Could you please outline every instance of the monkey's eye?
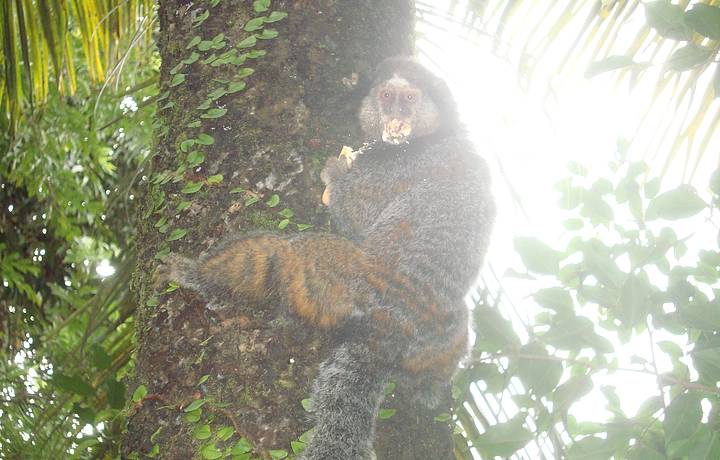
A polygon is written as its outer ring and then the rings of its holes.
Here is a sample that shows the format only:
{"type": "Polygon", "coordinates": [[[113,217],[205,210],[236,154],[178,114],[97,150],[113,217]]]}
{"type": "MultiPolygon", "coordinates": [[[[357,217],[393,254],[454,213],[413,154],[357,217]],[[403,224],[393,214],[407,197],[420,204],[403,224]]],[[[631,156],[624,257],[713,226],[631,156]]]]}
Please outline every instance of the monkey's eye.
{"type": "Polygon", "coordinates": [[[409,94],[408,93],[407,98],[409,101],[413,101],[415,98],[413,94],[409,94]]]}
{"type": "Polygon", "coordinates": [[[384,93],[383,91],[382,97],[386,99],[390,98],[390,94],[391,95],[389,91],[385,91],[384,93]]]}

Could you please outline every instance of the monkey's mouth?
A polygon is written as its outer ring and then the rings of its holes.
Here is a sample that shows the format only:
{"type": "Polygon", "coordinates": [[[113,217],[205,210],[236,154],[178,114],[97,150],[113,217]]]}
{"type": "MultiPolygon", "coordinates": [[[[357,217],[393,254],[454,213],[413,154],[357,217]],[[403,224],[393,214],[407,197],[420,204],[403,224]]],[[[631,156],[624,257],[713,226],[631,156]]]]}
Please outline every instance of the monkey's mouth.
{"type": "Polygon", "coordinates": [[[393,118],[386,122],[385,122],[382,135],[382,139],[384,142],[396,145],[406,141],[409,137],[412,131],[412,126],[409,121],[393,118]]]}

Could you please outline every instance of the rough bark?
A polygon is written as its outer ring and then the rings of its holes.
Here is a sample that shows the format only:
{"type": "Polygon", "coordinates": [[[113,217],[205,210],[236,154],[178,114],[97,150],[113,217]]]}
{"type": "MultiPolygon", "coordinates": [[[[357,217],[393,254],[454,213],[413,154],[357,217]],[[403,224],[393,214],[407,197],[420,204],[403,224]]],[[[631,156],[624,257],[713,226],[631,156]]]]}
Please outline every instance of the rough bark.
{"type": "MultiPolygon", "coordinates": [[[[251,35],[242,27],[256,15],[250,1],[223,0],[216,6],[182,0],[160,0],[159,49],[162,60],[161,91],[170,91],[158,113],[158,134],[152,168],[155,174],[177,169],[181,142],[202,132],[212,135],[215,144],[202,147],[206,162],[179,175],[180,180],[151,186],[145,198],[137,236],[139,265],[133,284],[138,296],[136,374],[133,387],[144,385],[149,393],[132,408],[123,448],[124,456],[149,453],[156,444],[160,458],[199,458],[204,441],[198,441],[191,431],[198,425],[186,422],[182,409],[197,398],[204,398],[203,419],[212,415],[211,429],[228,425],[257,445],[257,455],[272,449],[290,450],[290,442],[311,427],[300,401],[306,398],[318,364],[327,354],[328,338],[283,312],[283,305],[234,305],[212,308],[192,292],[179,289],[152,301],[151,274],[156,264],[155,255],[176,228],[188,229],[185,237],[169,243],[171,251],[194,257],[228,233],[257,230],[298,231],[294,223],[314,224],[316,231],[331,230],[320,199],[319,169],[328,155],[337,155],[342,145],[358,145],[362,139],[357,126],[356,112],[364,81],[377,63],[387,56],[412,52],[414,13],[410,0],[314,1],[274,1],[270,9],[289,12],[287,19],[268,25],[279,32],[277,39],[260,40],[255,47],[268,53],[241,66],[255,68],[244,90],[215,101],[229,111],[220,119],[200,119],[203,110],[196,110],[208,94],[238,73],[236,65],[213,66],[200,62],[215,50],[203,51],[198,61],[176,72],[186,74],[185,82],[173,87],[171,70],[191,53],[187,46],[196,34],[206,41],[223,32],[226,45],[218,54],[251,35]],[[187,181],[198,182],[220,173],[224,179],[220,184],[205,184],[199,192],[190,195],[179,192],[187,181]],[[277,230],[284,207],[294,212],[290,226],[277,230]],[[193,202],[189,209],[176,213],[176,203],[187,199],[193,202]],[[154,224],[164,216],[168,221],[162,234],[154,224]],[[205,10],[211,14],[199,27],[193,27],[205,10]],[[274,193],[281,199],[276,207],[266,203],[274,193]],[[260,198],[255,204],[246,204],[252,196],[260,198]],[[198,119],[201,127],[186,127],[198,119]],[[198,384],[203,375],[210,375],[204,383],[198,384]],[[239,187],[248,192],[229,193],[239,187]]],[[[401,390],[383,406],[398,409],[392,419],[380,421],[376,446],[378,459],[448,458],[452,449],[448,426],[433,421],[434,413],[404,404],[401,390]]]]}

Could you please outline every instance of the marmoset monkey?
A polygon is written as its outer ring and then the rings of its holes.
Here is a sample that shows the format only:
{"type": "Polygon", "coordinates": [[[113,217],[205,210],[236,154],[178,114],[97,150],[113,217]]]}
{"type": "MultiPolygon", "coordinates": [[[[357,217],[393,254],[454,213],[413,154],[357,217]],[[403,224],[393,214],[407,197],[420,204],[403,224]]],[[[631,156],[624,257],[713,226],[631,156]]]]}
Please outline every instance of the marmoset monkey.
{"type": "Polygon", "coordinates": [[[364,132],[374,141],[350,163],[347,158],[330,158],[321,176],[327,188],[323,198],[343,235],[312,233],[291,234],[255,233],[234,236],[196,260],[171,256],[161,271],[162,277],[199,292],[208,299],[262,299],[275,294],[312,327],[336,329],[341,340],[320,367],[312,392],[316,430],[301,458],[309,460],[372,459],[375,418],[391,375],[416,389],[419,398],[432,405],[446,388],[467,346],[468,313],[463,298],[477,276],[484,257],[495,213],[487,165],[476,153],[459,120],[455,104],[447,84],[411,58],[391,58],[380,64],[372,89],[363,101],[358,115],[364,132]]]}

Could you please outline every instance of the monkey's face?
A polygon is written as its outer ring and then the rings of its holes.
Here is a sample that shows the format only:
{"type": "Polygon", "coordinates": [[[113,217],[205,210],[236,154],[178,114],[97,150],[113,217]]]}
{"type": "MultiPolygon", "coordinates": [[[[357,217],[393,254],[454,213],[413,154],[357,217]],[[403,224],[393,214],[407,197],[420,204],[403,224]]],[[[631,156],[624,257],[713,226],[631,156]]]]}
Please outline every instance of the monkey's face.
{"type": "Polygon", "coordinates": [[[430,134],[437,129],[439,122],[438,110],[432,100],[423,93],[422,89],[398,75],[394,75],[389,79],[380,83],[373,88],[363,102],[360,113],[361,124],[365,132],[381,139],[387,143],[397,145],[415,138],[430,134]]]}

